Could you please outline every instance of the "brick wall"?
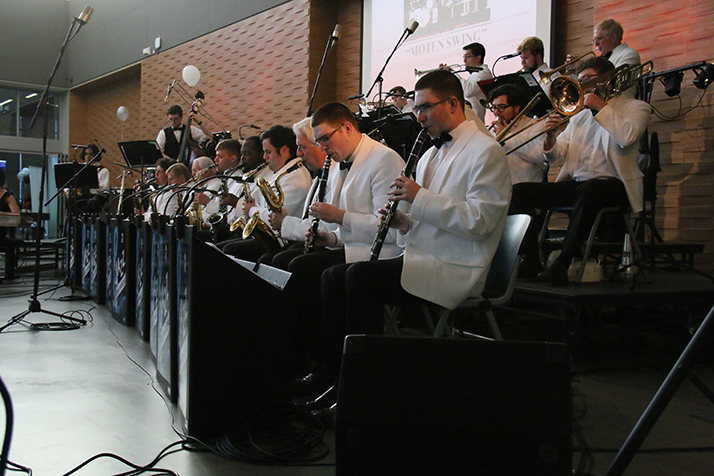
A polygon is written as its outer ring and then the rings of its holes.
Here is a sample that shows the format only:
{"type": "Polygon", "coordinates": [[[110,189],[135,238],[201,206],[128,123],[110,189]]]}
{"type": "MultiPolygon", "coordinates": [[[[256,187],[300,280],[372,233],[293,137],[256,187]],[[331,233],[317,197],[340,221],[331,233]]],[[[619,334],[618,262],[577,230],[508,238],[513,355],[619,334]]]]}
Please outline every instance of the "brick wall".
{"type": "MultiPolygon", "coordinates": [[[[223,128],[233,132],[234,138],[242,124],[255,124],[265,129],[275,124],[290,125],[305,116],[308,96],[309,37],[309,0],[294,0],[172,49],[146,59],[142,63],[141,92],[141,127],[145,138],[155,138],[158,131],[166,125],[166,108],[172,104],[180,104],[186,112],[189,106],[179,99],[178,93],[173,93],[168,103],[164,101],[167,87],[172,80],[179,80],[192,96],[199,89],[206,95],[204,106],[223,128]],[[193,89],[182,82],[182,70],[187,65],[194,65],[201,71],[201,79],[193,89]]],[[[220,126],[212,125],[212,130],[219,131],[220,126]]],[[[243,130],[252,135],[254,130],[243,130]]]]}
{"type": "MultiPolygon", "coordinates": [[[[144,138],[141,132],[140,121],[141,98],[140,94],[141,78],[141,65],[136,65],[82,87],[73,89],[70,94],[70,144],[87,144],[95,138],[106,151],[100,164],[110,170],[111,185],[117,188],[120,184],[120,180],[116,178],[124,170],[113,162],[124,162],[116,142],[144,138]],[[129,109],[129,118],[123,123],[117,118],[116,111],[121,105],[129,109]]],[[[69,150],[70,160],[75,158],[75,150],[69,150]]],[[[128,178],[127,186],[133,185],[133,178],[128,178]]]]}

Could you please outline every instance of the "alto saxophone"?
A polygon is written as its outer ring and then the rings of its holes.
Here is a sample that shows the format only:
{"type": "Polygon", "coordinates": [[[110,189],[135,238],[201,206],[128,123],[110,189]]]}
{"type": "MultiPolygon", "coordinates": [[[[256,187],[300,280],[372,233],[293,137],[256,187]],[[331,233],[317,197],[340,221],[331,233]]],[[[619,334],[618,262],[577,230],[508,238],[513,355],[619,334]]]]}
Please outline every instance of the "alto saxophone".
{"type": "MultiPolygon", "coordinates": [[[[244,199],[248,200],[248,197],[251,197],[251,191],[249,187],[248,183],[252,181],[253,177],[269,165],[265,162],[254,169],[244,174],[241,178],[243,190],[237,200],[244,199]]],[[[246,223],[245,217],[241,216],[231,224],[229,228],[230,232],[233,232],[237,229],[242,229],[246,223]]]]}
{"type": "MultiPolygon", "coordinates": [[[[279,183],[282,177],[298,169],[304,165],[303,161],[298,161],[275,179],[273,187],[262,177],[256,178],[256,185],[265,199],[269,209],[274,212],[281,212],[284,202],[284,195],[279,183]],[[275,193],[272,191],[275,187],[275,193]]],[[[257,210],[248,220],[244,225],[242,235],[243,239],[249,238],[253,233],[257,229],[266,233],[275,245],[280,245],[281,240],[280,231],[274,232],[269,225],[261,219],[257,210]]]]}

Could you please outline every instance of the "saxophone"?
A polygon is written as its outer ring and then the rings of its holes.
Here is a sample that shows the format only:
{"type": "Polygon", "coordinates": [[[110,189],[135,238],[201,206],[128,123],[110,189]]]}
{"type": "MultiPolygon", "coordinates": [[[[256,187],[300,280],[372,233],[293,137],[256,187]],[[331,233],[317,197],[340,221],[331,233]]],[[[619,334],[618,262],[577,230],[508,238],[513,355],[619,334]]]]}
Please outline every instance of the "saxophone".
{"type": "MultiPolygon", "coordinates": [[[[395,200],[388,203],[384,208],[388,211],[382,217],[376,234],[371,247],[369,261],[373,261],[378,260],[384,241],[389,230],[389,225],[398,207],[399,201],[395,200]]],[[[420,158],[421,150],[428,134],[423,129],[419,134],[412,148],[409,158],[401,175],[408,177],[412,175],[416,167],[417,162],[420,158]]]]}
{"type": "MultiPolygon", "coordinates": [[[[186,210],[184,214],[188,219],[189,225],[193,226],[198,229],[202,229],[206,225],[203,220],[203,205],[196,202],[192,202],[190,206],[186,210]]],[[[183,185],[186,186],[195,185],[198,179],[194,178],[191,178],[183,185]]]]}
{"type": "MultiPolygon", "coordinates": [[[[244,174],[241,178],[243,189],[240,196],[239,195],[238,200],[242,199],[246,199],[251,196],[251,191],[249,187],[248,183],[252,181],[253,177],[269,165],[265,162],[254,169],[244,174]]],[[[245,217],[241,216],[231,224],[229,228],[230,232],[233,232],[238,229],[243,229],[246,222],[245,217]]]]}
{"type": "MultiPolygon", "coordinates": [[[[255,180],[256,185],[265,199],[268,207],[272,212],[280,212],[284,203],[284,195],[282,189],[279,184],[280,179],[286,175],[304,166],[303,161],[298,161],[275,179],[274,186],[271,186],[262,176],[255,180]],[[272,191],[275,187],[275,192],[272,191]]],[[[268,235],[267,241],[271,247],[280,246],[282,240],[279,230],[275,233],[268,224],[261,219],[257,210],[247,221],[243,227],[242,235],[243,239],[249,238],[256,229],[268,235]]]]}
{"type": "MultiPolygon", "coordinates": [[[[318,184],[317,202],[323,202],[326,194],[326,188],[331,162],[331,156],[326,156],[323,168],[321,172],[319,186],[318,184]]],[[[309,253],[314,247],[314,241],[319,227],[320,219],[314,216],[311,223],[310,234],[306,237],[304,245],[304,254],[309,253]]]]}

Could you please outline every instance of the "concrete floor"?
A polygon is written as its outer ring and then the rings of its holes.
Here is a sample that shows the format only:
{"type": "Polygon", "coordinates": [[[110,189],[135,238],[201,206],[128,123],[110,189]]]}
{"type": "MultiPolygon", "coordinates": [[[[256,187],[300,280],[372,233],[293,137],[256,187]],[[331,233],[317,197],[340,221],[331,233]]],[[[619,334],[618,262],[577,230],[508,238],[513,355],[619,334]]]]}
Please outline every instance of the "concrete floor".
{"type": "MultiPolygon", "coordinates": [[[[78,330],[49,332],[28,329],[26,322],[52,322],[55,318],[39,313],[29,315],[24,323],[15,325],[0,334],[0,374],[12,397],[15,414],[15,424],[10,453],[11,461],[30,467],[37,476],[64,474],[97,453],[114,453],[138,464],[147,464],[167,445],[181,438],[172,430],[172,407],[153,389],[153,369],[147,344],[139,340],[133,329],[124,327],[112,319],[108,311],[89,302],[60,303],[57,298],[70,293],[66,287],[54,293],[41,296],[42,308],[58,312],[81,310],[91,316],[91,324],[78,330]]],[[[670,329],[624,332],[622,328],[604,323],[574,350],[574,408],[583,438],[591,450],[591,459],[580,460],[581,452],[574,455],[573,467],[581,469],[578,474],[604,474],[615,453],[599,451],[619,448],[661,383],[686,342],[686,333],[670,329]]],[[[711,475],[714,471],[714,406],[689,382],[685,381],[645,442],[643,448],[709,448],[708,450],[637,454],[625,473],[629,475],[711,475]]],[[[263,466],[233,462],[213,454],[182,451],[167,456],[157,465],[187,476],[235,474],[256,475],[334,475],[334,436],[330,430],[325,439],[332,452],[315,466],[297,467],[263,466]]],[[[21,280],[0,285],[0,325],[28,307],[27,296],[33,284],[21,280]]],[[[102,458],[77,474],[99,475],[119,473],[130,469],[119,463],[102,458]]],[[[714,372],[711,366],[700,364],[695,372],[709,387],[714,387],[714,372]]],[[[43,279],[43,287],[53,280],[43,279]]],[[[4,431],[4,418],[0,430],[4,431]]]]}

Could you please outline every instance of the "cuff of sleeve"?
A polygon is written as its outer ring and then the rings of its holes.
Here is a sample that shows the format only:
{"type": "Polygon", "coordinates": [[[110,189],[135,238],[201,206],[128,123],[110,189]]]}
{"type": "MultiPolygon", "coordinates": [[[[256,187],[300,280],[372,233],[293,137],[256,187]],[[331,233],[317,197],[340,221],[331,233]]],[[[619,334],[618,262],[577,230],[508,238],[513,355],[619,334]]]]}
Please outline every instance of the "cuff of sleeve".
{"type": "Polygon", "coordinates": [[[341,227],[346,231],[351,231],[352,212],[345,211],[345,212],[343,216],[341,227]]]}

